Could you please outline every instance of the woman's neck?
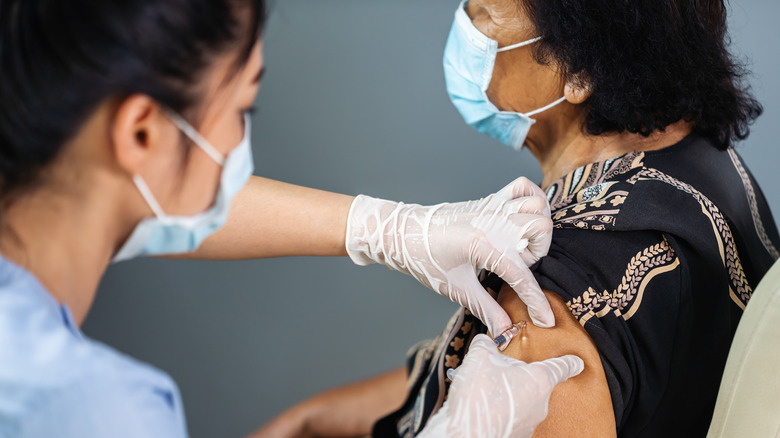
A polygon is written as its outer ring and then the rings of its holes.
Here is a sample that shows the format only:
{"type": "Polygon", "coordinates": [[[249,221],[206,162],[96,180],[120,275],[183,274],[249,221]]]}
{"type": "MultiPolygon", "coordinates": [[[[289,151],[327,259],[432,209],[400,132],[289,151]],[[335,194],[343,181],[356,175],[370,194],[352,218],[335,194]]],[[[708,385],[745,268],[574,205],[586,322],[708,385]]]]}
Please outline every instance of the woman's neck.
{"type": "Polygon", "coordinates": [[[77,184],[86,190],[65,189],[54,184],[39,188],[15,201],[6,212],[7,226],[0,234],[0,250],[4,257],[30,271],[54,297],[59,303],[68,305],[78,326],[84,321],[93,301],[101,278],[111,259],[122,232],[111,218],[117,216],[104,192],[101,197],[97,191],[104,191],[112,183],[106,179],[84,177],[83,181],[77,184]]]}
{"type": "Polygon", "coordinates": [[[649,151],[662,149],[678,143],[692,131],[692,124],[680,121],[669,126],[663,131],[657,131],[647,137],[636,134],[627,133],[592,136],[584,134],[578,129],[566,135],[557,135],[549,142],[528,141],[529,149],[539,161],[544,176],[542,184],[542,188],[547,188],[559,179],[580,167],[592,163],[602,161],[636,151],[649,151]]]}

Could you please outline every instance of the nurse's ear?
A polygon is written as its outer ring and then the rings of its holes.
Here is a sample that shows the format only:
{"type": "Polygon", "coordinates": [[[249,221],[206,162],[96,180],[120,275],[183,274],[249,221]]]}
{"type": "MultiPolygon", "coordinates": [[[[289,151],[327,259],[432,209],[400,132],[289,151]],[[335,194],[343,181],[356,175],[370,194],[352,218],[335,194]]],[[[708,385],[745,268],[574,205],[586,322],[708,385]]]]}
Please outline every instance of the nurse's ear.
{"type": "Polygon", "coordinates": [[[566,82],[564,90],[564,96],[569,103],[577,105],[585,102],[591,96],[591,89],[587,82],[579,78],[572,78],[566,82]]]}
{"type": "Polygon", "coordinates": [[[112,123],[110,127],[110,134],[114,155],[119,166],[132,175],[138,174],[141,170],[151,164],[169,149],[178,145],[177,130],[175,126],[164,112],[158,102],[146,95],[137,94],[129,96],[121,101],[118,106],[112,123]]]}

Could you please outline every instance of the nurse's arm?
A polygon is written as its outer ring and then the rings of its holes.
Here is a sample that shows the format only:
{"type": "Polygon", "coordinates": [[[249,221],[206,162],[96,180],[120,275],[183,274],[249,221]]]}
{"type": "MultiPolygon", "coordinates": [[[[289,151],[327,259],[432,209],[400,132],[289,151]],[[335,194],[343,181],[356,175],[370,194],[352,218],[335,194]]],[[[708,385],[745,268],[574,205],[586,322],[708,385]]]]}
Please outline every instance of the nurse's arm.
{"type": "Polygon", "coordinates": [[[227,222],[223,228],[205,240],[197,251],[176,258],[220,260],[230,260],[295,256],[346,256],[345,242],[348,213],[354,197],[303,187],[253,176],[244,188],[235,196],[227,222]]]}
{"type": "MultiPolygon", "coordinates": [[[[512,341],[503,353],[509,356],[529,363],[570,354],[577,355],[583,359],[585,366],[583,373],[557,386],[553,391],[549,404],[549,412],[547,418],[538,426],[533,435],[534,438],[571,436],[600,438],[616,436],[616,426],[609,388],[597,348],[587,333],[570,312],[563,300],[553,292],[545,291],[555,316],[556,324],[554,328],[545,329],[529,324],[512,341]]],[[[504,285],[499,293],[498,300],[514,322],[530,321],[526,306],[508,286],[504,285]]]]}

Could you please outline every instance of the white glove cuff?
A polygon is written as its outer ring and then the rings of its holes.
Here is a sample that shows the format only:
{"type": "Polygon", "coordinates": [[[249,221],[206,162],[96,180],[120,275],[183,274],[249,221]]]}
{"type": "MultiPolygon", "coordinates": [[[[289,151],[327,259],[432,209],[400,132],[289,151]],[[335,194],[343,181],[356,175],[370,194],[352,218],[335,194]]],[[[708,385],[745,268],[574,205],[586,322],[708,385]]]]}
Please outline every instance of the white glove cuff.
{"type": "Polygon", "coordinates": [[[375,263],[384,263],[384,256],[381,250],[382,233],[381,210],[389,204],[395,203],[370,197],[365,195],[359,195],[354,200],[349,211],[346,234],[346,251],[353,262],[358,265],[363,266],[375,263]]]}

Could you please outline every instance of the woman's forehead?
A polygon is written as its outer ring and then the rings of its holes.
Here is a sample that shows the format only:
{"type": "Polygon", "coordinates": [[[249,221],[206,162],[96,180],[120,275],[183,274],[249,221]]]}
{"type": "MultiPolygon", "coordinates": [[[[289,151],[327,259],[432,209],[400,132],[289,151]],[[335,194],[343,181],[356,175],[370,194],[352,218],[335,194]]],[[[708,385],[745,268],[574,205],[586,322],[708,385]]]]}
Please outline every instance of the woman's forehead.
{"type": "Polygon", "coordinates": [[[512,44],[538,36],[534,26],[521,3],[517,0],[470,0],[466,5],[466,11],[475,27],[481,32],[490,38],[498,41],[500,45],[512,44]]]}

